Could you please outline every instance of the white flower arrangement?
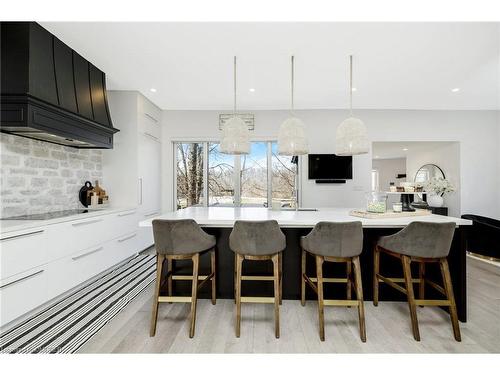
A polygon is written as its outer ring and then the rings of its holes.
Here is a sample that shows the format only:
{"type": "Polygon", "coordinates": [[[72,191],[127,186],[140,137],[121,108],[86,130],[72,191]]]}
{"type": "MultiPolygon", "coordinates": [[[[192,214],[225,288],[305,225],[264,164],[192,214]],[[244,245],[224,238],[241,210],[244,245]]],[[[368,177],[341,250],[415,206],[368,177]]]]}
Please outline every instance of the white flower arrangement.
{"type": "Polygon", "coordinates": [[[446,193],[454,192],[455,190],[454,186],[446,179],[441,177],[434,177],[428,181],[426,185],[426,189],[425,190],[431,193],[433,193],[437,195],[442,195],[446,193]]]}

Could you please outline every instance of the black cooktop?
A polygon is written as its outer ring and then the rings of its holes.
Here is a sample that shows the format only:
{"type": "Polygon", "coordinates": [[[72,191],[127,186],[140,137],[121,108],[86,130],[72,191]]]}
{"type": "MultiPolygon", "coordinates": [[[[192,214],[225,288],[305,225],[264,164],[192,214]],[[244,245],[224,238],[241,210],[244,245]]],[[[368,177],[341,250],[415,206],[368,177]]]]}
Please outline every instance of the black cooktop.
{"type": "Polygon", "coordinates": [[[87,213],[90,211],[86,209],[73,209],[67,210],[50,212],[44,213],[34,214],[30,214],[18,216],[13,217],[1,218],[1,220],[47,220],[80,214],[87,213]]]}

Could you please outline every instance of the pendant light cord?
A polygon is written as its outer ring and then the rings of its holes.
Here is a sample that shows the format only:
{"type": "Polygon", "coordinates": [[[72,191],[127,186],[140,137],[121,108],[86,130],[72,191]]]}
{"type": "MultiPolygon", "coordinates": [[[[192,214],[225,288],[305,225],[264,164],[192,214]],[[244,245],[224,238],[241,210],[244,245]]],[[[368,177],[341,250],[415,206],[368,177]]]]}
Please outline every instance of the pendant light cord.
{"type": "Polygon", "coordinates": [[[349,83],[350,95],[350,114],[351,118],[353,116],[352,101],[352,92],[353,92],[352,88],[353,78],[352,80],[353,74],[353,66],[352,68],[353,62],[353,57],[354,56],[350,55],[350,64],[349,79],[350,85],[349,83]]]}
{"type": "Polygon", "coordinates": [[[233,115],[236,116],[236,108],[237,96],[237,92],[236,73],[236,56],[234,56],[233,72],[234,90],[234,100],[233,111],[233,115]]]}
{"type": "Polygon", "coordinates": [[[294,115],[294,57],[292,54],[291,59],[291,114],[294,115]]]}

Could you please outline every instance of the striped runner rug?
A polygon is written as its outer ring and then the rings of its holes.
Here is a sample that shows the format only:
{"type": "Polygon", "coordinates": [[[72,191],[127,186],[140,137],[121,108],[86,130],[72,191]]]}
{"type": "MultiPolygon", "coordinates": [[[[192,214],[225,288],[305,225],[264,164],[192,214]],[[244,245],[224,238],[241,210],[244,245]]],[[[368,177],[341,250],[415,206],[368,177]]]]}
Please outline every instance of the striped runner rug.
{"type": "Polygon", "coordinates": [[[74,353],[103,327],[140,293],[155,280],[156,268],[156,256],[139,254],[103,274],[99,277],[85,284],[70,294],[56,301],[44,309],[28,317],[18,324],[4,332],[0,332],[0,353],[74,353]]]}

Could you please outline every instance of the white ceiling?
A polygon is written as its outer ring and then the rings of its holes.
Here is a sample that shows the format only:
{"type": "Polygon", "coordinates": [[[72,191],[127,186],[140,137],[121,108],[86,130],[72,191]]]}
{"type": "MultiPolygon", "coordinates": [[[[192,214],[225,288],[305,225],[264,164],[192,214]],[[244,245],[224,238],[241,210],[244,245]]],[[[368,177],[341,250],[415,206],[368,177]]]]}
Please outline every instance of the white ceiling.
{"type": "Polygon", "coordinates": [[[42,22],[43,26],[106,72],[109,90],[138,90],[163,109],[230,109],[232,105],[232,55],[238,55],[239,107],[243,109],[286,109],[289,105],[290,54],[296,55],[296,107],[304,109],[333,108],[345,108],[348,104],[348,54],[354,54],[354,106],[360,108],[379,109],[500,109],[500,23],[129,23],[107,22],[102,23],[42,22]],[[450,92],[455,87],[461,88],[458,93],[450,92]],[[157,89],[156,93],[149,92],[151,87],[157,89]]]}
{"type": "Polygon", "coordinates": [[[407,142],[372,142],[372,158],[377,159],[385,159],[406,158],[409,153],[413,154],[418,153],[429,152],[429,151],[447,146],[456,142],[412,141],[407,142]]]}

